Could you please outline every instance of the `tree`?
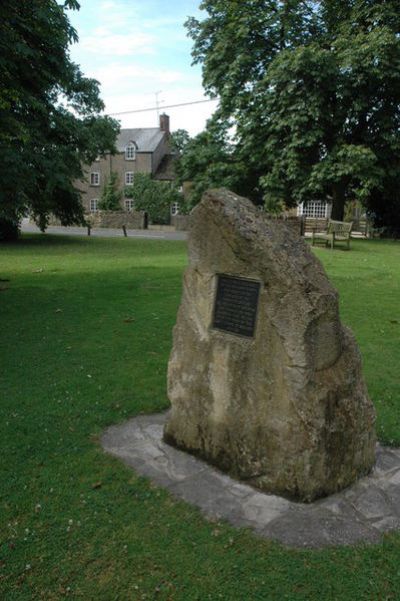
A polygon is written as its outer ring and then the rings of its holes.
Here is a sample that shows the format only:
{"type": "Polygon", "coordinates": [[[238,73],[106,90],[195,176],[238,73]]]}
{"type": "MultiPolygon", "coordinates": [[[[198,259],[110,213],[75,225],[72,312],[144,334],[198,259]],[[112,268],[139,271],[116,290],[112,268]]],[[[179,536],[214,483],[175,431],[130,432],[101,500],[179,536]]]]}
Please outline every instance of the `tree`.
{"type": "Polygon", "coordinates": [[[175,203],[181,204],[183,199],[176,186],[173,182],[157,180],[152,179],[150,175],[142,173],[136,173],[133,185],[126,188],[125,193],[125,197],[134,199],[135,209],[146,211],[152,223],[167,224],[170,219],[170,211],[171,205],[175,203]]]}
{"type": "Polygon", "coordinates": [[[190,186],[187,199],[188,209],[192,208],[200,199],[205,190],[215,187],[225,187],[233,190],[240,194],[245,194],[256,202],[260,202],[260,190],[258,186],[258,180],[262,172],[255,173],[249,167],[247,163],[242,161],[240,154],[231,139],[232,122],[224,118],[217,112],[208,122],[205,130],[187,142],[181,154],[176,160],[175,169],[178,183],[190,182],[190,186]]]}
{"type": "Polygon", "coordinates": [[[179,129],[171,133],[170,142],[172,150],[181,155],[190,140],[190,136],[186,129],[179,129]]]}
{"type": "Polygon", "coordinates": [[[248,171],[263,171],[258,183],[262,187],[267,202],[284,202],[287,206],[317,198],[330,198],[333,202],[333,217],[342,219],[346,199],[360,199],[379,220],[390,214],[400,224],[400,171],[397,167],[400,145],[400,15],[397,1],[359,0],[285,0],[204,0],[200,6],[208,14],[203,20],[189,19],[187,26],[194,41],[193,60],[203,65],[203,81],[209,95],[220,98],[221,116],[235,121],[235,155],[248,171]]]}
{"type": "Polygon", "coordinates": [[[107,180],[103,189],[101,197],[99,203],[99,209],[107,211],[117,211],[122,209],[120,204],[122,197],[122,193],[119,188],[118,175],[116,172],[112,172],[107,180]]]}
{"type": "Polygon", "coordinates": [[[51,212],[65,225],[83,222],[83,210],[79,192],[73,184],[83,176],[82,165],[91,163],[100,154],[115,150],[114,145],[119,126],[114,120],[99,115],[104,106],[99,97],[99,87],[96,81],[84,77],[78,66],[71,62],[68,50],[70,44],[77,41],[77,34],[68,21],[67,10],[80,8],[76,0],[67,0],[61,5],[54,0],[2,0],[0,8],[0,150],[2,158],[0,168],[0,238],[10,227],[15,237],[21,216],[29,211],[43,230],[46,226],[51,212]]]}
{"type": "Polygon", "coordinates": [[[188,201],[189,207],[194,206],[200,199],[203,192],[214,185],[232,187],[233,183],[231,175],[231,157],[232,149],[227,139],[227,128],[222,126],[215,118],[210,121],[206,130],[186,142],[181,153],[176,160],[175,167],[176,176],[179,183],[190,182],[190,189],[188,201]]]}

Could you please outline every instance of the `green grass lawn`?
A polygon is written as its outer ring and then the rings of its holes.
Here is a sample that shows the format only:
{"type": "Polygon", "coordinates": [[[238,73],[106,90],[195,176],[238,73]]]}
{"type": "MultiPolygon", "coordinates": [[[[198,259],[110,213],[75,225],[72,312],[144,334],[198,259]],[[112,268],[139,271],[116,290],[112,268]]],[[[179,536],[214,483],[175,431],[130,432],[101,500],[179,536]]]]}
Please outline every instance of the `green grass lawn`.
{"type": "MultiPolygon", "coordinates": [[[[0,302],[0,453],[0,597],[1,601],[77,599],[103,601],[169,600],[196,601],[224,599],[228,601],[279,600],[400,600],[400,535],[390,534],[377,546],[305,551],[290,550],[223,523],[209,523],[196,509],[176,500],[101,451],[97,438],[106,426],[142,412],[154,412],[166,408],[166,368],[186,257],[184,243],[125,239],[67,238],[36,235],[24,238],[17,244],[0,246],[0,279],[0,302]]],[[[368,388],[378,410],[378,435],[386,443],[400,445],[400,304],[400,243],[380,241],[354,241],[351,252],[316,249],[340,294],[343,321],[353,328],[362,351],[368,388]]]]}

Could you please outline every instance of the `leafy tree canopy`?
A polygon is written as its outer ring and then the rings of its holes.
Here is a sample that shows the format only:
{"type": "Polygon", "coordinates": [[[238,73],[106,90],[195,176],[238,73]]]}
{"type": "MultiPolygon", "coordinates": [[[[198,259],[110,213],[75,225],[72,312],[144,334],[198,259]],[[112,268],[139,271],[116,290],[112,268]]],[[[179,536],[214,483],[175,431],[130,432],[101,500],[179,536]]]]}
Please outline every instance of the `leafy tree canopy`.
{"type": "Polygon", "coordinates": [[[202,132],[187,142],[182,153],[176,160],[175,169],[177,179],[180,184],[190,182],[187,197],[187,211],[200,201],[203,191],[216,186],[229,188],[236,191],[240,194],[246,194],[255,201],[260,194],[258,183],[261,172],[254,173],[247,164],[243,163],[231,136],[232,124],[231,120],[225,118],[218,112],[208,121],[206,130],[202,132]]]}
{"type": "Polygon", "coordinates": [[[134,184],[125,189],[125,197],[134,199],[134,205],[136,210],[142,210],[147,212],[151,222],[159,224],[168,224],[170,220],[170,209],[172,204],[176,202],[182,204],[182,196],[173,182],[157,180],[152,179],[150,175],[142,173],[136,173],[134,177],[134,184]]]}
{"type": "Polygon", "coordinates": [[[235,123],[235,144],[231,156],[234,165],[240,164],[248,174],[248,194],[261,190],[267,202],[284,202],[287,206],[317,198],[330,198],[333,202],[333,216],[341,219],[346,199],[360,199],[379,221],[396,221],[400,227],[400,134],[400,14],[397,0],[258,0],[204,0],[200,6],[206,13],[204,20],[190,18],[186,24],[194,41],[193,60],[202,64],[204,85],[211,96],[220,97],[220,116],[235,123]]]}
{"type": "Polygon", "coordinates": [[[179,129],[171,133],[170,139],[171,149],[179,154],[182,153],[185,148],[190,140],[190,136],[186,129],[179,129]]]}
{"type": "Polygon", "coordinates": [[[60,4],[53,0],[2,0],[0,7],[0,149],[2,160],[0,166],[0,224],[8,223],[15,227],[24,213],[29,210],[42,228],[46,226],[49,214],[53,213],[65,225],[81,222],[83,217],[80,195],[73,183],[82,177],[82,164],[92,162],[100,154],[113,150],[119,126],[114,120],[99,115],[104,106],[99,97],[99,86],[95,80],[85,78],[77,65],[71,62],[68,49],[70,44],[77,41],[77,34],[68,21],[67,11],[80,8],[78,2],[70,0],[60,4]]]}

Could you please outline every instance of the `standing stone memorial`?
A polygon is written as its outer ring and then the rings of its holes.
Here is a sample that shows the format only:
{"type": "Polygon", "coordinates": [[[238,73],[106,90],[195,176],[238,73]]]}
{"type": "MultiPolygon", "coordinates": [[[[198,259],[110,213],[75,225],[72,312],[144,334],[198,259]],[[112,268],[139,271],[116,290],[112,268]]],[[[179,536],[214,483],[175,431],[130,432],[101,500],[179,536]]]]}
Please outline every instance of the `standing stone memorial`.
{"type": "Polygon", "coordinates": [[[176,323],[168,373],[168,392],[172,407],[164,432],[166,442],[203,458],[231,475],[264,491],[308,502],[342,489],[370,471],[375,461],[375,414],[362,377],[360,353],[350,330],[342,325],[339,318],[337,293],[330,283],[321,264],[303,240],[284,222],[270,221],[248,201],[226,190],[215,190],[206,193],[202,201],[192,212],[189,239],[189,265],[184,276],[183,296],[176,323]]]}

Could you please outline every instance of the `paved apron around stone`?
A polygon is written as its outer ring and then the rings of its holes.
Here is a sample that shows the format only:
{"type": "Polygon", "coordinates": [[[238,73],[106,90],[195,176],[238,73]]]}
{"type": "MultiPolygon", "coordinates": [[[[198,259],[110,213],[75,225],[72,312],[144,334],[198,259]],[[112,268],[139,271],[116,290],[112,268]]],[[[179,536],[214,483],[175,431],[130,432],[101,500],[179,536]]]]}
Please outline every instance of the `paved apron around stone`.
{"type": "Polygon", "coordinates": [[[318,548],[329,546],[379,542],[383,534],[400,528],[400,449],[377,447],[377,463],[371,475],[362,479],[346,490],[310,504],[296,503],[274,495],[262,493],[223,474],[205,462],[165,444],[162,439],[163,429],[167,414],[136,417],[121,425],[109,427],[102,436],[102,445],[107,452],[118,457],[140,474],[149,478],[152,482],[169,490],[173,495],[198,507],[210,518],[225,520],[238,527],[249,527],[261,536],[297,548],[318,548]]]}

